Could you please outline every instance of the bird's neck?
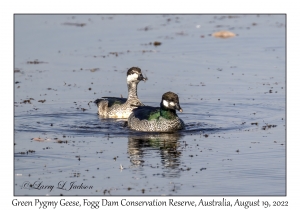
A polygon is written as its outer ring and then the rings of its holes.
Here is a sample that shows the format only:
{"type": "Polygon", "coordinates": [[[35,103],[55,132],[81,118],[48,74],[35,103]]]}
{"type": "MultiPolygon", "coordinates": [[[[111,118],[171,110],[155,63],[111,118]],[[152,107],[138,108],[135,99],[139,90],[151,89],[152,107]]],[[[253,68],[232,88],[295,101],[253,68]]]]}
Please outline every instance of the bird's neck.
{"type": "Polygon", "coordinates": [[[128,91],[128,99],[137,98],[138,98],[137,93],[137,89],[138,83],[133,82],[129,82],[127,83],[128,91]]]}

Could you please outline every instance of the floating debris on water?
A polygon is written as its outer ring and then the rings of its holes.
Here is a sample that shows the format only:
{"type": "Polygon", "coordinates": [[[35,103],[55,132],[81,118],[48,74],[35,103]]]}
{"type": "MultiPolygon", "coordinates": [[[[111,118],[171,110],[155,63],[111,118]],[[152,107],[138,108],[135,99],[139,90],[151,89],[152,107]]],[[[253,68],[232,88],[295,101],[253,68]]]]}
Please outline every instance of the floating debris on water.
{"type": "Polygon", "coordinates": [[[93,68],[88,70],[92,71],[90,72],[94,72],[100,70],[99,68],[93,68]]]}
{"type": "Polygon", "coordinates": [[[152,27],[150,26],[146,26],[146,27],[138,29],[138,30],[143,31],[153,30],[152,29],[152,27]]]}
{"type": "Polygon", "coordinates": [[[158,46],[162,44],[161,42],[156,41],[152,44],[155,46],[158,46]]]}
{"type": "Polygon", "coordinates": [[[33,60],[35,61],[27,61],[27,64],[37,64],[46,63],[48,62],[38,61],[38,59],[33,60]]]}
{"type": "Polygon", "coordinates": [[[41,141],[45,141],[45,139],[38,137],[36,138],[32,138],[31,140],[43,142],[41,141]]]}
{"type": "Polygon", "coordinates": [[[228,38],[235,37],[236,35],[235,33],[228,31],[218,31],[220,32],[216,32],[212,34],[213,37],[220,38],[228,38]]]}
{"type": "Polygon", "coordinates": [[[30,140],[41,142],[50,141],[48,142],[63,143],[67,143],[70,141],[66,140],[60,140],[56,138],[53,139],[47,138],[48,139],[37,137],[33,138],[30,140]]]}
{"type": "Polygon", "coordinates": [[[19,152],[19,154],[27,154],[28,156],[28,153],[35,153],[35,151],[33,150],[28,150],[25,152],[19,152]]]}
{"type": "Polygon", "coordinates": [[[31,104],[31,101],[29,100],[22,100],[24,101],[20,103],[27,103],[31,104]]]}
{"type": "Polygon", "coordinates": [[[68,140],[56,140],[57,143],[68,143],[68,140]]]}
{"type": "Polygon", "coordinates": [[[72,26],[82,27],[88,25],[85,23],[76,23],[66,22],[64,23],[63,24],[63,25],[67,25],[72,26]]]}
{"type": "Polygon", "coordinates": [[[264,126],[262,126],[262,130],[266,130],[272,128],[272,127],[276,127],[278,125],[271,125],[267,124],[264,126]]]}

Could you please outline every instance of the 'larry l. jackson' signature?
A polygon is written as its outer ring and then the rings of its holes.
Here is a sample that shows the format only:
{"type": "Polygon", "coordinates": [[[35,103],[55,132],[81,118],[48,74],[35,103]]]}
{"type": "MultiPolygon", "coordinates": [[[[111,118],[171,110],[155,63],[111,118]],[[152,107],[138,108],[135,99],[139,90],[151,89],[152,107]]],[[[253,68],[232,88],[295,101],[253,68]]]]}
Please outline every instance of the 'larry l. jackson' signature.
{"type": "MultiPolygon", "coordinates": [[[[78,184],[77,183],[76,181],[69,182],[65,181],[59,181],[56,188],[59,189],[69,191],[73,189],[93,189],[93,186],[89,185],[86,185],[82,183],[78,184]]],[[[22,185],[21,189],[35,189],[40,190],[47,189],[51,192],[54,188],[56,186],[52,185],[49,185],[43,184],[43,181],[36,181],[32,183],[28,182],[30,181],[25,181],[22,185]]]]}

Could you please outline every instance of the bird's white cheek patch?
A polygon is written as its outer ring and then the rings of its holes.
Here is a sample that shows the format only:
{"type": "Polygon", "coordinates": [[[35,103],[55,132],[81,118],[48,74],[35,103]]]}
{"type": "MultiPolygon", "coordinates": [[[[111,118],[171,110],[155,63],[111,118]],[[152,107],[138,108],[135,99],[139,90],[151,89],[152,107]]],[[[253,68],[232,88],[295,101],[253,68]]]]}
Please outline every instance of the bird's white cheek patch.
{"type": "Polygon", "coordinates": [[[132,81],[137,79],[138,77],[139,76],[135,73],[127,76],[127,81],[132,81]]]}
{"type": "Polygon", "coordinates": [[[175,106],[174,102],[170,102],[171,107],[172,106],[175,106]]]}
{"type": "Polygon", "coordinates": [[[169,103],[165,100],[163,100],[163,105],[166,107],[168,107],[169,103]]]}

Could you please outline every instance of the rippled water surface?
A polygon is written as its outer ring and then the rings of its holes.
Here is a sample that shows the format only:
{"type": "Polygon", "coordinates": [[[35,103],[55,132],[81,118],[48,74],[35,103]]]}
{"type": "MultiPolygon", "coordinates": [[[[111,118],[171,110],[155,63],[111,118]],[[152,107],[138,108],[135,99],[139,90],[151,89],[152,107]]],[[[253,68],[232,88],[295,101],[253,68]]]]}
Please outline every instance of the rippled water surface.
{"type": "Polygon", "coordinates": [[[286,195],[286,149],[285,126],[286,118],[285,15],[89,15],[15,15],[14,120],[15,131],[14,140],[14,191],[15,195],[286,195]],[[123,126],[126,120],[102,119],[97,116],[97,107],[91,102],[102,96],[127,96],[126,73],[131,66],[139,66],[149,80],[138,85],[138,96],[145,105],[158,106],[163,92],[172,91],[178,94],[183,113],[177,114],[186,123],[186,129],[175,133],[145,133],[132,131],[123,126]],[[221,30],[233,31],[237,36],[225,39],[215,38],[211,34],[221,30]],[[155,40],[162,45],[154,45],[155,40]]]}

